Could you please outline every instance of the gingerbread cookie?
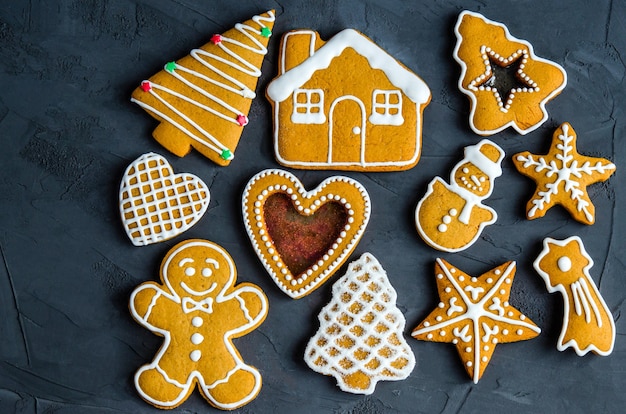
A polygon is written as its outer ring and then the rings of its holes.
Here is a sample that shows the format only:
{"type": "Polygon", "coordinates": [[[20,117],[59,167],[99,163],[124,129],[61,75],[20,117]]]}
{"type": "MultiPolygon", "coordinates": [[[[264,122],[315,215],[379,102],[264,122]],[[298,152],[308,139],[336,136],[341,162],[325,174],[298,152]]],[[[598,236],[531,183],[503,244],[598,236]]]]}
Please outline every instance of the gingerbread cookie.
{"type": "Polygon", "coordinates": [[[141,156],[127,167],[120,186],[119,199],[122,222],[128,236],[134,245],[142,246],[170,239],[184,232],[194,225],[205,213],[209,204],[210,196],[209,190],[205,183],[195,175],[186,173],[180,174],[174,174],[172,167],[166,159],[159,154],[148,153],[141,156]]]}
{"type": "Polygon", "coordinates": [[[513,158],[513,163],[519,172],[535,180],[537,187],[533,197],[527,202],[527,219],[542,218],[553,205],[560,204],[579,222],[590,225],[595,222],[595,208],[587,192],[586,186],[599,182],[605,181],[612,175],[616,168],[614,164],[603,158],[590,157],[579,154],[576,147],[576,133],[569,123],[564,123],[553,133],[553,139],[548,155],[537,155],[526,152],[515,154],[513,158]]]}
{"type": "Polygon", "coordinates": [[[331,302],[323,308],[318,317],[320,324],[318,332],[310,339],[305,352],[305,361],[311,369],[325,375],[334,376],[343,391],[359,394],[372,394],[378,381],[383,380],[397,381],[407,378],[414,368],[415,358],[409,346],[403,337],[405,322],[404,317],[396,305],[396,292],[390,283],[384,270],[374,256],[366,252],[357,260],[351,263],[346,274],[337,281],[332,288],[333,296],[331,302]]]}
{"type": "Polygon", "coordinates": [[[266,317],[268,309],[268,299],[256,285],[244,283],[235,286],[236,268],[230,255],[218,245],[204,240],[187,240],[173,247],[163,259],[160,272],[161,284],[150,282],[143,283],[132,292],[130,300],[130,312],[137,322],[154,333],[164,338],[163,344],[152,361],[138,370],[135,376],[135,385],[140,396],[149,403],[159,408],[172,409],[183,403],[197,385],[205,399],[212,405],[221,409],[230,410],[243,406],[255,398],[261,387],[261,376],[257,369],[246,364],[232,342],[233,338],[241,337],[258,327],[266,317]]]}
{"type": "Polygon", "coordinates": [[[534,267],[545,282],[547,289],[550,293],[560,292],[564,298],[563,326],[557,342],[557,348],[560,352],[571,346],[580,357],[591,351],[602,356],[609,355],[613,349],[615,338],[615,325],[613,317],[589,273],[589,269],[593,266],[594,262],[585,249],[581,239],[576,235],[563,240],[557,240],[547,237],[543,242],[543,249],[534,263],[534,267]]]}
{"type": "Polygon", "coordinates": [[[310,30],[297,30],[286,33],[282,38],[279,61],[279,74],[267,87],[267,96],[274,108],[274,148],[278,162],[287,167],[305,169],[328,169],[366,171],[393,171],[409,169],[416,165],[421,154],[422,114],[431,99],[430,90],[422,79],[393,58],[368,38],[353,29],[345,29],[326,42],[321,39],[318,33],[310,30]]]}
{"type": "Polygon", "coordinates": [[[163,70],[143,82],[133,91],[131,101],[136,103],[161,123],[153,132],[153,137],[168,150],[178,156],[185,156],[193,148],[219,165],[225,166],[230,163],[244,127],[249,121],[247,116],[253,99],[262,64],[275,18],[272,10],[234,27],[222,34],[214,34],[208,43],[179,60],[166,63],[163,70]]]}
{"type": "Polygon", "coordinates": [[[486,368],[498,343],[508,343],[531,339],[539,335],[541,329],[518,310],[510,305],[509,298],[516,267],[515,262],[507,262],[476,278],[452,266],[443,259],[437,258],[435,268],[436,278],[440,301],[436,309],[416,327],[412,334],[416,339],[437,342],[446,342],[455,344],[467,372],[474,382],[478,383],[486,368]]]}
{"type": "Polygon", "coordinates": [[[471,102],[470,125],[473,131],[480,135],[487,136],[497,133],[510,126],[521,134],[526,134],[536,129],[548,119],[546,103],[558,95],[565,87],[567,80],[566,72],[560,65],[535,55],[531,43],[512,37],[505,25],[490,20],[478,13],[463,11],[459,16],[455,29],[457,41],[453,56],[461,66],[462,70],[458,85],[460,90],[469,97],[471,102]]]}
{"type": "Polygon", "coordinates": [[[439,177],[435,177],[429,184],[427,192],[418,204],[415,214],[415,220],[418,233],[426,243],[439,250],[450,252],[456,252],[466,249],[476,241],[486,226],[494,223],[497,218],[496,212],[491,208],[482,204],[481,201],[489,197],[493,190],[494,180],[502,174],[500,165],[505,154],[501,148],[487,139],[483,139],[478,144],[466,147],[464,151],[464,159],[458,163],[451,172],[449,185],[439,177]]]}
{"type": "Polygon", "coordinates": [[[355,248],[362,235],[369,220],[371,205],[368,193],[361,184],[348,177],[336,176],[326,179],[314,190],[306,191],[298,179],[286,171],[270,169],[260,172],[249,181],[243,193],[243,215],[245,227],[254,249],[264,266],[275,282],[286,294],[295,299],[305,296],[315,290],[337,270],[355,248]]]}

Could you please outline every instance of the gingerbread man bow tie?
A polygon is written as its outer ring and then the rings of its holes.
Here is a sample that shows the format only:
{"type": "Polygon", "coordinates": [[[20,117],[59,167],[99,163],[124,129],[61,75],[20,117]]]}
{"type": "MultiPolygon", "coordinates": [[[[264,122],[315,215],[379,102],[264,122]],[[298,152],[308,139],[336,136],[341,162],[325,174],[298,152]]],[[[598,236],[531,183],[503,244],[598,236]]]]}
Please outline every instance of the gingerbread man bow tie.
{"type": "Polygon", "coordinates": [[[202,311],[211,314],[213,311],[212,307],[213,303],[213,298],[207,298],[200,301],[197,301],[188,297],[182,298],[182,307],[185,314],[195,311],[202,311]]]}

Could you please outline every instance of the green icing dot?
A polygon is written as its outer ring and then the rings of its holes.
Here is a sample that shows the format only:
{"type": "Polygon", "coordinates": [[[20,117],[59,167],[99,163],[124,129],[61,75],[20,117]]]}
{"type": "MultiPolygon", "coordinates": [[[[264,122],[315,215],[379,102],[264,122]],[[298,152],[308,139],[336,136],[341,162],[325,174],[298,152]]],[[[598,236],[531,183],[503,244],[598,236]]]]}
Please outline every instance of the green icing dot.
{"type": "Polygon", "coordinates": [[[166,63],[165,68],[168,72],[173,72],[176,68],[177,67],[176,62],[172,61],[166,63]]]}
{"type": "Polygon", "coordinates": [[[272,33],[270,29],[266,27],[263,27],[260,32],[262,37],[266,37],[266,38],[270,37],[272,33]]]}
{"type": "Polygon", "coordinates": [[[233,158],[233,156],[232,152],[228,149],[223,149],[220,155],[221,158],[225,160],[229,160],[233,158]]]}

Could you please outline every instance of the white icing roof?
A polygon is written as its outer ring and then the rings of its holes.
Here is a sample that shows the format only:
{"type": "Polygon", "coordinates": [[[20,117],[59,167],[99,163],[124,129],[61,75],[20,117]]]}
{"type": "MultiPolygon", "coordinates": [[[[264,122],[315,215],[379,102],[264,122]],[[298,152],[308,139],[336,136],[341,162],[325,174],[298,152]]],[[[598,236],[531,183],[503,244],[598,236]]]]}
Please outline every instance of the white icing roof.
{"type": "Polygon", "coordinates": [[[345,29],[334,36],[321,47],[310,57],[303,62],[272,81],[268,86],[267,93],[270,98],[277,102],[281,102],[288,98],[294,91],[308,81],[317,70],[328,68],[333,59],[339,56],[348,47],[354,49],[357,53],[366,58],[372,68],[382,70],[394,86],[402,90],[409,99],[416,103],[424,103],[429,100],[431,93],[425,82],[415,74],[404,67],[385,51],[365,36],[353,29],[345,29]]]}

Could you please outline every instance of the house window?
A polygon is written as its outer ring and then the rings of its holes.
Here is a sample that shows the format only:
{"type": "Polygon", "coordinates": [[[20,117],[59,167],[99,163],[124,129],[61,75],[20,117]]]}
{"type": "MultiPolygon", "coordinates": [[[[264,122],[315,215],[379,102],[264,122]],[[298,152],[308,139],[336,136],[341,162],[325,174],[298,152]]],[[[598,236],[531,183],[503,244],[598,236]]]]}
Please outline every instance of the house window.
{"type": "Polygon", "coordinates": [[[291,120],[293,123],[304,124],[322,124],[326,122],[326,118],[324,112],[324,93],[322,89],[297,89],[294,91],[293,102],[293,111],[291,116],[291,120]]]}
{"type": "Polygon", "coordinates": [[[374,90],[372,97],[372,113],[369,119],[370,123],[381,125],[391,125],[395,126],[402,125],[404,121],[402,114],[402,96],[400,91],[396,90],[374,90]]]}

